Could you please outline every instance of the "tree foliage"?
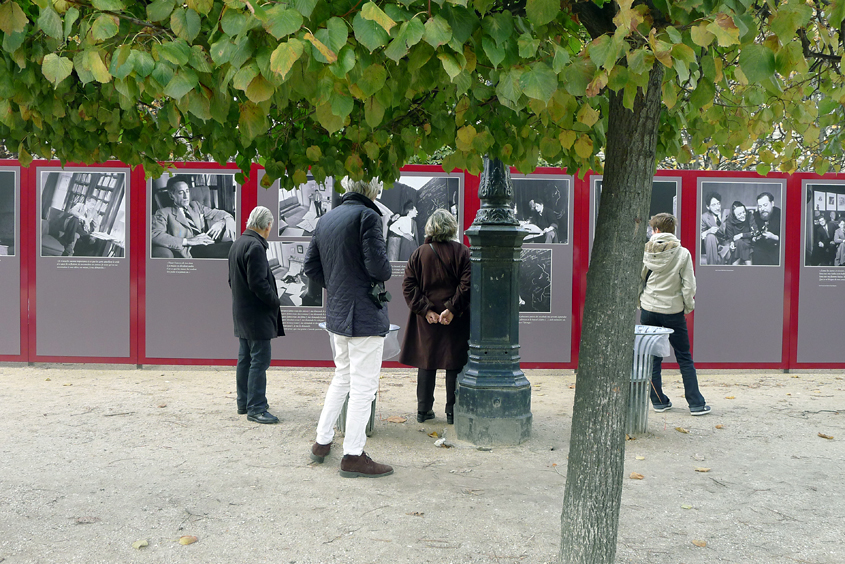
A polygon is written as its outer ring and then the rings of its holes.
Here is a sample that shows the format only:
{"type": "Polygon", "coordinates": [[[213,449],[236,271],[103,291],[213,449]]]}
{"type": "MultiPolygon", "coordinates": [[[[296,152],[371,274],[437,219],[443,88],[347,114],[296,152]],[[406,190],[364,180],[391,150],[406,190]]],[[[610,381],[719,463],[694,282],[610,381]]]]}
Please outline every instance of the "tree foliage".
{"type": "Polygon", "coordinates": [[[828,132],[840,120],[845,93],[838,70],[842,48],[839,33],[845,2],[717,0],[589,2],[469,0],[325,0],[249,1],[7,0],[0,4],[3,61],[0,65],[0,135],[25,164],[34,156],[80,162],[100,162],[114,157],[159,173],[158,162],[191,157],[237,162],[245,170],[256,160],[287,186],[302,180],[309,169],[318,178],[334,175],[397,177],[401,165],[450,147],[442,167],[479,173],[485,154],[529,172],[542,160],[573,169],[602,171],[600,154],[606,143],[608,91],[622,92],[628,108],[655,64],[665,65],[658,159],[672,156],[682,162],[712,150],[729,157],[778,125],[790,133],[759,157],[758,170],[794,170],[802,164],[798,143],[825,137],[826,145],[812,164],[819,172],[826,169],[827,156],[842,153],[841,137],[828,132]]]}

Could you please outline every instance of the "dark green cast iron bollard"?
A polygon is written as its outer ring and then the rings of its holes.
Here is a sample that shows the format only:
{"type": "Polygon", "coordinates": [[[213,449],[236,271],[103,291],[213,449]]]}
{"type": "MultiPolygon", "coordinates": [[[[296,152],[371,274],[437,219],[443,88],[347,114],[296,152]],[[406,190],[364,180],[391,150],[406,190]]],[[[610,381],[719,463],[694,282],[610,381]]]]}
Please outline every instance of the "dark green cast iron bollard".
{"type": "Polygon", "coordinates": [[[472,282],[469,360],[458,378],[455,411],[455,429],[458,438],[479,445],[517,445],[530,438],[532,421],[530,384],[519,366],[519,271],[521,247],[526,232],[520,228],[512,207],[513,188],[508,167],[497,159],[485,159],[479,190],[481,207],[473,223],[466,232],[470,242],[472,282]]]}

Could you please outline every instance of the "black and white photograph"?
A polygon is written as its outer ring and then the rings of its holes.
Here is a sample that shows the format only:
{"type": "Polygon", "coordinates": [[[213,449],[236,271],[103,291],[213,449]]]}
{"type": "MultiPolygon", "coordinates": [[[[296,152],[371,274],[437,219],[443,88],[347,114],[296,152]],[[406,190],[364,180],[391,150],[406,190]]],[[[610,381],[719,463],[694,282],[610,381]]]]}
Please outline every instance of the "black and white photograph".
{"type": "Polygon", "coordinates": [[[278,294],[282,307],[323,307],[323,294],[320,286],[310,281],[303,271],[303,267],[308,243],[300,242],[278,242],[270,241],[267,255],[271,270],[276,280],[278,294]]]}
{"type": "Polygon", "coordinates": [[[698,234],[700,242],[699,266],[779,266],[781,258],[782,206],[782,183],[702,182],[699,188],[700,222],[698,234]]]}
{"type": "MultiPolygon", "coordinates": [[[[678,211],[678,183],[673,180],[654,180],[652,184],[652,195],[649,212],[649,218],[659,213],[671,213],[676,219],[676,236],[680,235],[680,217],[678,211]]],[[[602,180],[600,179],[595,181],[594,187],[595,201],[594,209],[593,226],[597,224],[598,212],[601,198],[602,184],[602,180]]],[[[647,225],[646,232],[646,241],[650,239],[653,233],[651,227],[647,225]]]]}
{"type": "Polygon", "coordinates": [[[519,278],[519,312],[524,313],[551,313],[551,291],[552,249],[522,248],[519,278]]]}
{"type": "Polygon", "coordinates": [[[168,173],[151,182],[151,200],[150,253],[152,258],[179,259],[227,259],[229,250],[237,235],[237,186],[233,173],[194,173],[187,171],[168,173]]]}
{"type": "MultiPolygon", "coordinates": [[[[417,247],[422,244],[425,238],[425,225],[428,219],[436,209],[447,209],[457,218],[460,233],[462,233],[462,213],[461,182],[459,177],[435,176],[420,176],[405,174],[389,189],[383,189],[374,202],[382,213],[382,226],[386,244],[388,259],[392,262],[406,262],[417,247]]],[[[339,193],[335,198],[338,203],[340,198],[339,193]]]]}
{"type": "Polygon", "coordinates": [[[513,177],[515,213],[522,227],[528,231],[523,243],[560,244],[568,244],[569,230],[569,215],[570,179],[566,177],[513,177]]]}
{"type": "Polygon", "coordinates": [[[807,184],[807,192],[806,197],[808,213],[805,217],[804,244],[804,265],[818,267],[834,267],[845,266],[845,209],[840,210],[837,205],[840,199],[845,201],[845,185],[829,185],[807,184]],[[822,207],[813,204],[818,203],[820,194],[826,205],[822,207]]]}
{"type": "Polygon", "coordinates": [[[319,183],[309,176],[308,181],[297,188],[291,190],[279,189],[278,222],[278,235],[287,237],[312,236],[317,224],[322,216],[332,208],[334,187],[334,178],[327,177],[323,183],[319,183]]]}
{"type": "Polygon", "coordinates": [[[86,171],[40,171],[40,184],[41,256],[90,257],[115,257],[120,258],[125,256],[126,210],[126,186],[129,176],[123,172],[98,171],[90,169],[86,171]]]}
{"type": "Polygon", "coordinates": [[[16,253],[16,173],[12,171],[0,171],[0,256],[14,256],[16,253]]]}

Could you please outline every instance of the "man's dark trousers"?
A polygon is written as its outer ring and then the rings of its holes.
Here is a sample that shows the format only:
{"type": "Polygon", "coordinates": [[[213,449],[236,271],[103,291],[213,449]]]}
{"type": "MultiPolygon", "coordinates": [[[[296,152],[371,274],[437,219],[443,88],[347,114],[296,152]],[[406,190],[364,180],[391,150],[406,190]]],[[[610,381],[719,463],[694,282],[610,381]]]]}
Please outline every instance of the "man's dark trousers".
{"type": "Polygon", "coordinates": [[[249,415],[257,415],[267,411],[268,407],[266,396],[266,371],[271,361],[271,340],[248,340],[240,337],[239,341],[240,345],[236,373],[237,397],[237,405],[239,410],[245,409],[249,415]]]}
{"type": "MultiPolygon", "coordinates": [[[[669,341],[674,351],[681,373],[685,391],[685,395],[691,409],[705,406],[705,401],[699,390],[696,371],[690,351],[690,346],[687,327],[684,313],[664,314],[641,310],[641,324],[672,329],[673,333],[669,335],[669,341]]],[[[663,394],[661,373],[662,363],[662,357],[653,357],[652,386],[650,392],[651,401],[655,405],[664,405],[670,400],[663,394]]]]}

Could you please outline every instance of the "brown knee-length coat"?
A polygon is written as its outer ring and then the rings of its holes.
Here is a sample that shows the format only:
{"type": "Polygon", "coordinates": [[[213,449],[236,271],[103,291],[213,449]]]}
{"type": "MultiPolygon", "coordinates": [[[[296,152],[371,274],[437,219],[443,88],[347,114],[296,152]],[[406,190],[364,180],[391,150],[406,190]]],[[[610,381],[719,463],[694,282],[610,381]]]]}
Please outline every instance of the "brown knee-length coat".
{"type": "Polygon", "coordinates": [[[467,360],[470,325],[469,314],[471,266],[469,248],[457,241],[433,242],[427,237],[424,243],[414,251],[407,264],[403,284],[403,293],[410,310],[399,361],[404,364],[425,369],[461,369],[467,360]],[[455,317],[449,325],[429,324],[425,318],[426,312],[433,311],[439,315],[447,308],[455,317]],[[441,258],[432,250],[432,244],[441,258]]]}

